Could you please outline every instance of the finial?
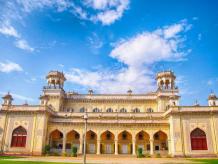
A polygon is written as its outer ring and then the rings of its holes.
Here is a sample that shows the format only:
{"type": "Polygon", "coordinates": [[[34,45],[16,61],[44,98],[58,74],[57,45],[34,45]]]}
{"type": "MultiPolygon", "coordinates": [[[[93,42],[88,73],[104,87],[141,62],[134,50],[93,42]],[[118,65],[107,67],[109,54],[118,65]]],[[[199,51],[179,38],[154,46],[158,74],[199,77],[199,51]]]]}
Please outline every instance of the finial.
{"type": "Polygon", "coordinates": [[[126,92],[130,95],[132,94],[132,90],[130,89],[126,92]]]}
{"type": "Polygon", "coordinates": [[[89,89],[88,92],[91,96],[93,94],[93,90],[91,89],[89,89]]]}

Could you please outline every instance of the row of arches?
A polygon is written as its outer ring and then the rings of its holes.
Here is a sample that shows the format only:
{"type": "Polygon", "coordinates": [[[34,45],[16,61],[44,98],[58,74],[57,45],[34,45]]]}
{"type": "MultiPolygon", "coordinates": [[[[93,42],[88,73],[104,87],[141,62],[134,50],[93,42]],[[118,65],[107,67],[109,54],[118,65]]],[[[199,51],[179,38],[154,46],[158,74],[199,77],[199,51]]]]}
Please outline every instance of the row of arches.
{"type": "MultiPolygon", "coordinates": [[[[166,134],[164,132],[160,131],[156,132],[153,136],[154,137],[150,137],[148,133],[144,131],[143,130],[139,132],[134,136],[129,132],[125,130],[119,133],[116,139],[115,135],[112,132],[108,130],[104,132],[99,136],[93,131],[89,130],[86,135],[87,147],[86,151],[90,154],[95,154],[99,152],[101,154],[112,154],[116,153],[116,148],[118,154],[133,154],[139,147],[143,149],[145,151],[150,151],[151,149],[150,143],[152,139],[153,145],[154,152],[155,151],[167,151],[168,149],[168,138],[166,134]],[[99,149],[98,147],[99,144],[99,149]]],[[[72,146],[76,146],[78,149],[83,148],[83,144],[82,146],[80,145],[82,141],[82,137],[77,131],[73,130],[66,134],[66,143],[64,142],[63,142],[64,138],[62,132],[58,130],[54,130],[50,135],[50,144],[53,150],[58,151],[62,151],[63,147],[67,150],[71,148],[72,146]],[[62,143],[66,144],[65,148],[62,143]]]]}
{"type": "MultiPolygon", "coordinates": [[[[141,148],[145,151],[168,151],[168,138],[167,134],[160,130],[160,131],[156,132],[153,136],[149,136],[149,134],[143,130],[139,132],[134,136],[129,132],[125,130],[119,133],[117,138],[111,131],[107,130],[98,136],[94,131],[90,130],[86,133],[87,149],[87,153],[93,154],[97,153],[108,154],[134,154],[137,149],[141,148]]],[[[70,150],[72,146],[76,146],[81,153],[84,146],[83,147],[83,142],[82,137],[77,131],[73,130],[67,133],[65,138],[63,133],[56,129],[50,133],[49,138],[49,143],[51,147],[54,151],[63,151],[63,149],[70,150]]],[[[207,141],[207,137],[205,132],[199,128],[197,128],[190,132],[191,150],[208,150],[207,141]]],[[[24,127],[20,126],[13,130],[12,134],[11,143],[11,147],[26,147],[27,137],[27,131],[24,127]]]]}
{"type": "MultiPolygon", "coordinates": [[[[125,113],[129,111],[125,108],[122,108],[118,110],[115,110],[111,108],[107,108],[105,112],[109,113],[116,112],[125,113]]],[[[139,108],[134,108],[130,111],[134,113],[139,113],[143,111],[139,108]]],[[[99,108],[95,108],[91,110],[93,111],[92,112],[96,113],[101,112],[103,111],[99,108]]],[[[82,113],[83,113],[87,110],[83,107],[81,108],[80,108],[79,112],[82,113]]],[[[147,107],[146,112],[152,112],[155,111],[151,108],[148,108],[147,107]]],[[[74,109],[70,108],[69,109],[67,108],[68,109],[64,111],[70,112],[74,112],[74,109]]]]}

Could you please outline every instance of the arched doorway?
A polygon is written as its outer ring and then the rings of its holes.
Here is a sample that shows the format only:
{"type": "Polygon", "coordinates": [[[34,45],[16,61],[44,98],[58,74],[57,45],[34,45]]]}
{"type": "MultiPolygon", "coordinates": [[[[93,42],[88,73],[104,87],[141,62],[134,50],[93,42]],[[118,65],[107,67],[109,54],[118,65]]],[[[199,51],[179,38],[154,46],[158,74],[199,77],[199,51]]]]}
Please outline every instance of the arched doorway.
{"type": "Polygon", "coordinates": [[[154,141],[154,151],[160,153],[167,153],[168,148],[168,144],[167,140],[168,142],[167,138],[167,134],[163,133],[165,132],[159,131],[155,133],[153,137],[154,141]]]}
{"type": "Polygon", "coordinates": [[[101,153],[104,154],[113,154],[114,152],[114,148],[115,150],[114,145],[114,134],[107,130],[106,132],[105,130],[105,132],[101,134],[101,153]]]}
{"type": "Polygon", "coordinates": [[[132,152],[132,136],[129,132],[125,131],[121,132],[118,136],[118,153],[121,154],[131,154],[132,152]]]}
{"type": "Polygon", "coordinates": [[[194,150],[208,150],[207,145],[206,135],[204,131],[198,128],[197,128],[193,130],[190,135],[191,141],[191,149],[194,150]]]}
{"type": "Polygon", "coordinates": [[[83,143],[80,143],[80,135],[77,131],[73,130],[71,131],[68,133],[67,132],[66,141],[66,151],[67,153],[71,153],[71,148],[73,147],[77,147],[78,152],[79,151],[80,145],[81,144],[83,143]]]}
{"type": "Polygon", "coordinates": [[[24,147],[26,146],[27,132],[25,128],[21,126],[17,127],[17,128],[13,130],[12,134],[11,147],[24,147]]]}
{"type": "Polygon", "coordinates": [[[63,133],[58,130],[54,130],[50,135],[50,141],[51,151],[56,153],[60,153],[62,152],[63,144],[63,133]]]}
{"type": "Polygon", "coordinates": [[[96,146],[97,142],[97,137],[96,133],[90,130],[89,130],[86,135],[87,146],[85,147],[87,148],[86,151],[88,154],[96,154],[96,150],[97,150],[96,146]]]}
{"type": "Polygon", "coordinates": [[[143,131],[144,130],[140,131],[138,134],[137,132],[136,139],[136,152],[138,148],[142,148],[144,153],[145,152],[146,152],[150,150],[150,139],[149,134],[143,131]]]}

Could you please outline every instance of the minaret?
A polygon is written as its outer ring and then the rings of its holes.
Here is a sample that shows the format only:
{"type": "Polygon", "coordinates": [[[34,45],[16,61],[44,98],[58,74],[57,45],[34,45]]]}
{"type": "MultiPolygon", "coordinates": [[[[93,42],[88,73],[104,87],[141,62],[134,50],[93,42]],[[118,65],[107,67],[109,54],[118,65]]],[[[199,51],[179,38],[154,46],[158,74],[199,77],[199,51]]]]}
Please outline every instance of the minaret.
{"type": "Polygon", "coordinates": [[[212,92],[211,93],[208,97],[208,106],[218,106],[218,99],[216,95],[212,92]]]}
{"type": "Polygon", "coordinates": [[[57,89],[55,88],[63,89],[64,85],[64,83],[66,79],[63,73],[58,71],[50,71],[46,77],[48,83],[48,87],[53,88],[57,89]]]}
{"type": "Polygon", "coordinates": [[[66,79],[63,73],[64,72],[54,71],[50,71],[46,77],[47,81],[47,87],[46,85],[43,89],[43,96],[40,96],[40,105],[46,105],[51,106],[52,109],[56,111],[61,111],[63,108],[63,103],[65,94],[64,87],[64,83],[66,79]]]}
{"type": "Polygon", "coordinates": [[[9,92],[4,96],[2,97],[3,101],[3,105],[2,103],[3,106],[8,106],[12,105],[13,98],[11,94],[9,92]]]}
{"type": "Polygon", "coordinates": [[[172,71],[165,71],[157,73],[156,78],[158,89],[163,90],[172,90],[176,89],[175,85],[175,81],[176,77],[172,71]]]}
{"type": "Polygon", "coordinates": [[[179,104],[179,100],[180,96],[177,94],[179,94],[179,90],[178,89],[175,85],[175,81],[176,77],[173,71],[163,71],[156,74],[157,89],[158,88],[156,92],[157,96],[157,105],[158,103],[157,111],[160,112],[164,112],[170,106],[178,106],[179,104]]]}

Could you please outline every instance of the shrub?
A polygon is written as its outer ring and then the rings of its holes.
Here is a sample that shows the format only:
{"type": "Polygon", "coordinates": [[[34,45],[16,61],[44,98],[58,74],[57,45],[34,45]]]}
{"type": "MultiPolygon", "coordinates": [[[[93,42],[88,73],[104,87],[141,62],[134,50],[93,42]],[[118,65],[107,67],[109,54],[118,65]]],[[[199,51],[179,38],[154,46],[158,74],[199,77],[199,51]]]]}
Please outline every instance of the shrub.
{"type": "Polygon", "coordinates": [[[71,150],[71,154],[73,157],[77,157],[77,147],[72,147],[71,150]]]}
{"type": "Polygon", "coordinates": [[[145,156],[146,158],[150,158],[152,156],[148,153],[146,153],[145,156]]]}
{"type": "Polygon", "coordinates": [[[156,158],[161,158],[161,154],[159,153],[157,153],[156,156],[156,158]]]}
{"type": "Polygon", "coordinates": [[[51,149],[50,145],[45,145],[44,151],[45,155],[49,155],[50,153],[50,149],[51,149]]]}
{"type": "Polygon", "coordinates": [[[143,158],[144,157],[143,153],[143,149],[142,148],[138,148],[137,151],[137,158],[143,158]]]}

